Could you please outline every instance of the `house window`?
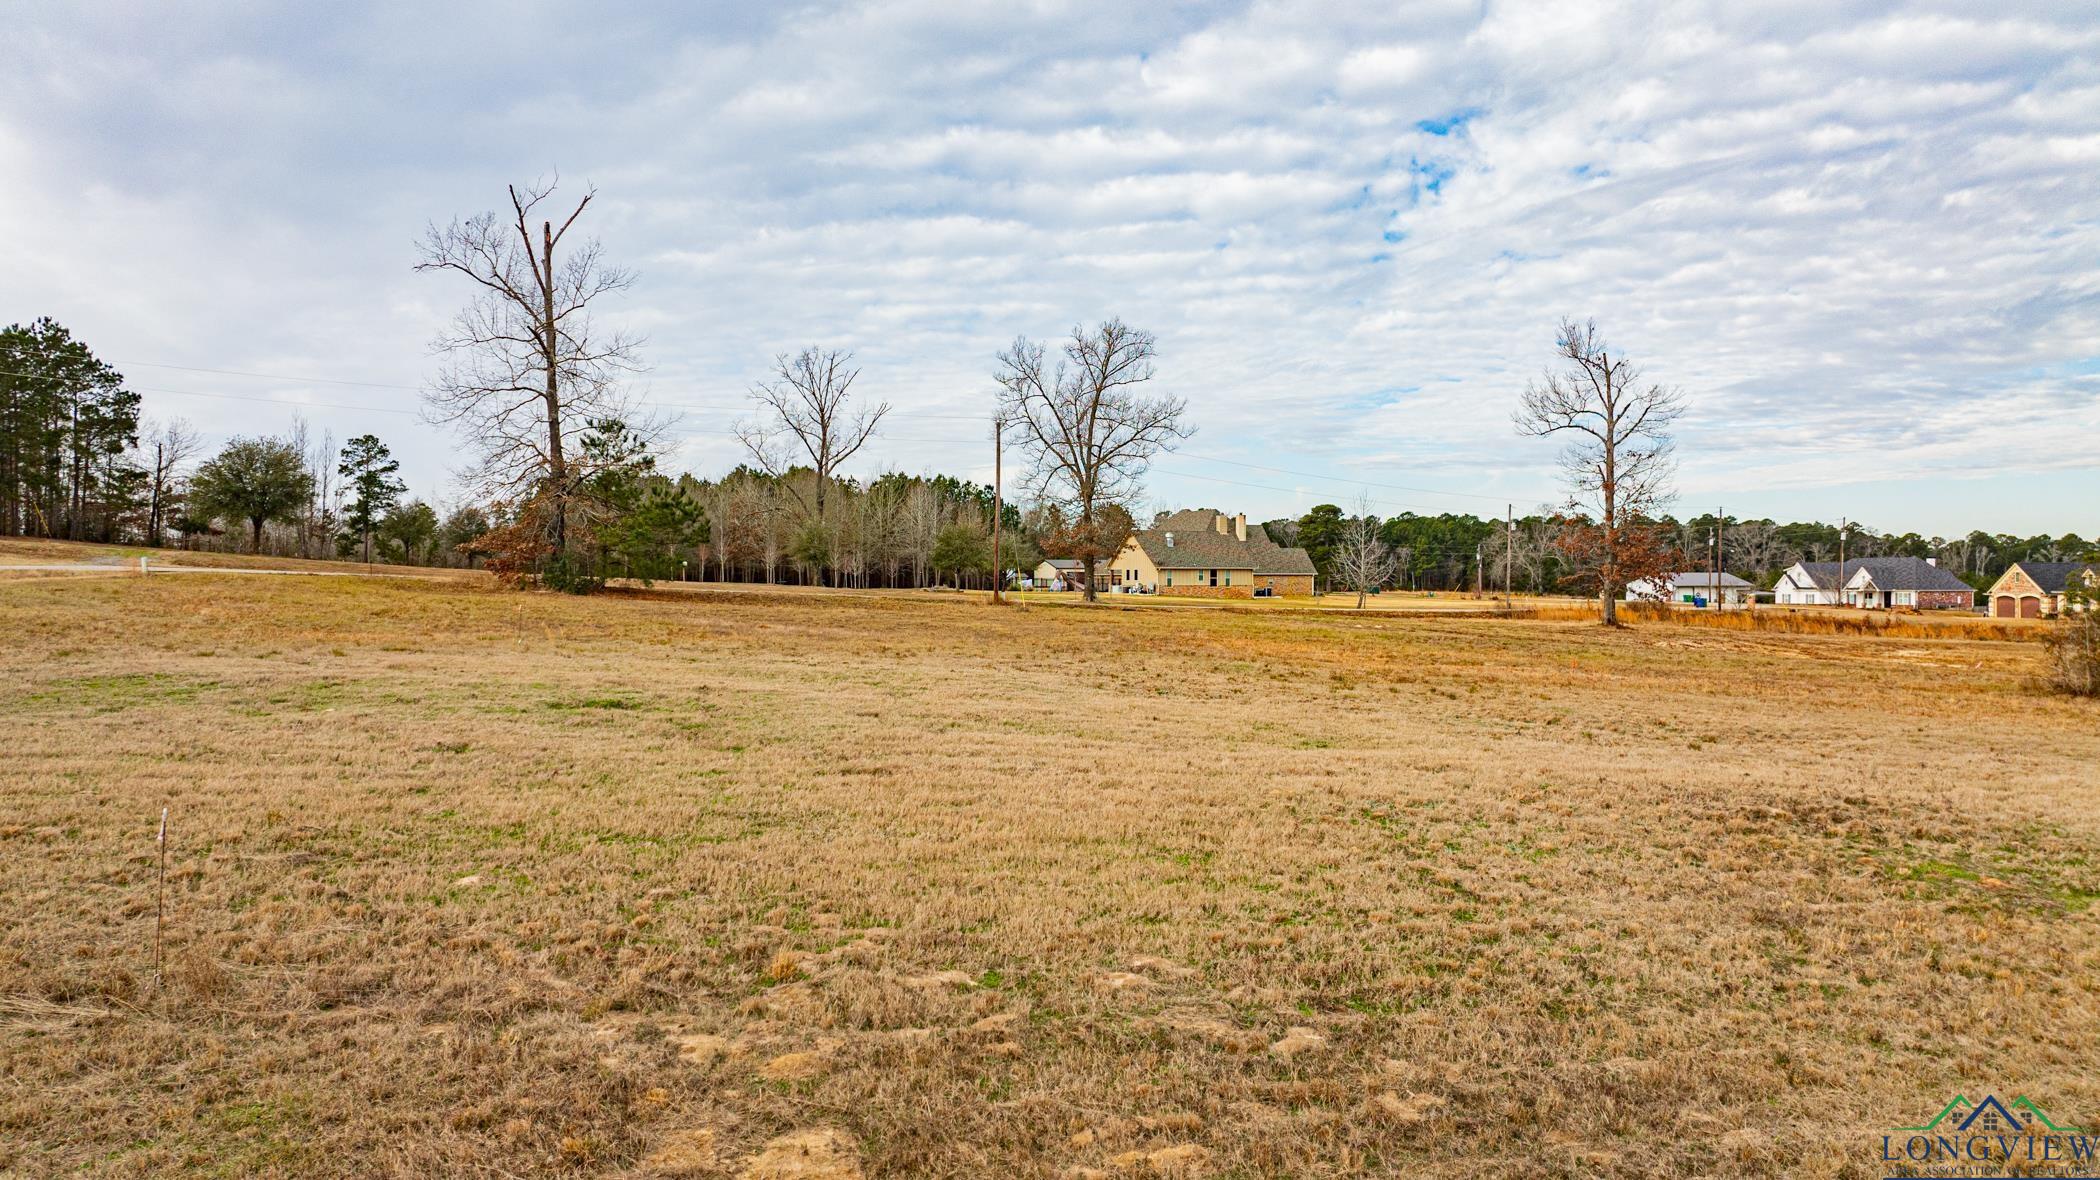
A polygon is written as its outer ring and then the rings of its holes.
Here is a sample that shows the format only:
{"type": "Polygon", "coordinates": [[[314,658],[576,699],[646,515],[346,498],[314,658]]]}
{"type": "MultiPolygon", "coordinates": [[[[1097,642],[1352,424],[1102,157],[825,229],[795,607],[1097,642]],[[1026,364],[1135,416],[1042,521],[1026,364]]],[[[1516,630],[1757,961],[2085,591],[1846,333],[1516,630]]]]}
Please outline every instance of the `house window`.
{"type": "Polygon", "coordinates": [[[1213,587],[1218,586],[1218,572],[1215,568],[1208,571],[1208,577],[1209,585],[1213,587]]]}
{"type": "Polygon", "coordinates": [[[2002,1130],[2002,1124],[1999,1116],[1995,1110],[1987,1110],[1979,1117],[1980,1130],[1985,1133],[1994,1133],[2002,1130]]]}

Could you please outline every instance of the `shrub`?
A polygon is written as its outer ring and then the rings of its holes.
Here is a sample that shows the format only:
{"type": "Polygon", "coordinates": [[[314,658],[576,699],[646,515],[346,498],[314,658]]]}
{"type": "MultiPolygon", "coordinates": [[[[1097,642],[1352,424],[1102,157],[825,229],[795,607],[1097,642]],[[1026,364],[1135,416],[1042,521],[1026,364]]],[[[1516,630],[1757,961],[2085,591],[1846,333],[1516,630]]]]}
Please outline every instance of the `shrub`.
{"type": "Polygon", "coordinates": [[[2087,610],[2070,615],[2053,630],[2049,638],[2049,655],[2046,676],[2049,686],[2056,691],[2076,696],[2091,697],[2100,696],[2100,610],[2087,610]]]}

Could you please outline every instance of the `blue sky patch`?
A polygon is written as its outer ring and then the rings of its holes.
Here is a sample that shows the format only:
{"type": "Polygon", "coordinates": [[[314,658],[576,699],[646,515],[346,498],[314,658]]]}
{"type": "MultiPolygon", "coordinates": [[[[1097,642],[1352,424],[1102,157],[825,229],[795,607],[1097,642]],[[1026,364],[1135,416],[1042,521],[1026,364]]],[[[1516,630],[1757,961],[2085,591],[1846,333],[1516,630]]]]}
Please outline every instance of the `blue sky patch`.
{"type": "Polygon", "coordinates": [[[1468,124],[1484,112],[1480,108],[1472,107],[1459,110],[1442,118],[1421,120],[1416,123],[1417,129],[1428,134],[1441,137],[1463,134],[1468,124]]]}

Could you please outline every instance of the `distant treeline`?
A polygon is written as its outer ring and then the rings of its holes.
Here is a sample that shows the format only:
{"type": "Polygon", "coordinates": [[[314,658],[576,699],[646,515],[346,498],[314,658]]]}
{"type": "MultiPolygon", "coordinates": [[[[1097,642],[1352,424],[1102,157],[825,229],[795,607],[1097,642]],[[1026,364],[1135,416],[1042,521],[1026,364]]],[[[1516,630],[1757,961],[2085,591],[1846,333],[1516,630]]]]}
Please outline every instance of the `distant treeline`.
{"type": "MultiPolygon", "coordinates": [[[[1541,512],[1516,518],[1513,532],[1504,521],[1463,514],[1420,515],[1406,512],[1380,521],[1380,535],[1399,557],[1394,586],[1425,590],[1470,590],[1478,583],[1492,589],[1503,585],[1506,567],[1513,567],[1510,583],[1519,590],[1543,593],[1559,588],[1564,571],[1556,540],[1577,518],[1541,512]]],[[[1886,533],[1854,523],[1844,533],[1843,552],[1846,557],[1909,556],[1932,559],[1981,590],[2017,561],[2100,560],[2100,542],[2075,535],[2026,537],[1977,531],[1955,539],[1886,533]]],[[[1834,561],[1840,557],[1840,526],[1815,522],[1786,523],[1730,516],[1721,522],[1722,567],[1767,590],[1796,561],[1834,561]]],[[[1336,550],[1348,518],[1337,505],[1323,504],[1299,518],[1270,521],[1265,526],[1273,540],[1306,548],[1324,579],[1332,576],[1336,550]]],[[[1682,520],[1667,516],[1656,522],[1677,550],[1681,570],[1707,570],[1716,516],[1710,513],[1682,520]]]]}

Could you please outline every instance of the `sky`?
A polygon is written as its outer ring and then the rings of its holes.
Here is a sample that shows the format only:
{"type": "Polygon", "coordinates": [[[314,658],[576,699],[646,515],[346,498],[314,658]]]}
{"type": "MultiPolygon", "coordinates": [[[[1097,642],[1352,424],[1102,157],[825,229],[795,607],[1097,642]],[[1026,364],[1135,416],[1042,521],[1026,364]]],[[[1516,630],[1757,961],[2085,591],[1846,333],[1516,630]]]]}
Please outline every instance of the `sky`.
{"type": "Polygon", "coordinates": [[[582,225],[639,278],[599,319],[646,337],[635,395],[678,417],[666,468],[718,475],[742,458],[732,430],[775,355],[815,344],[854,352],[864,394],[895,409],[852,473],[939,471],[989,481],[993,356],[1018,335],[1047,342],[1113,315],[1158,336],[1156,392],[1185,398],[1194,434],[1147,477],[1149,508],[1210,506],[1266,519],[1368,494],[1376,512],[1502,514],[1560,501],[1554,444],[1512,428],[1516,398],[1550,364],[1558,319],[1583,316],[1690,406],[1677,431],[1679,514],[1861,521],[1887,531],[2100,534],[2100,7],[2079,2],[1866,4],[1829,0],[1691,3],[959,4],[938,0],[832,5],[45,4],[13,6],[0,79],[0,322],[52,315],[124,372],[154,418],[185,417],[211,441],[287,430],[295,413],[338,439],[373,431],[393,447],[416,494],[455,502],[460,442],[419,415],[433,339],[470,295],[461,277],[412,271],[424,227],[503,205],[505,185],[559,176],[562,195],[598,192],[582,225]]]}

